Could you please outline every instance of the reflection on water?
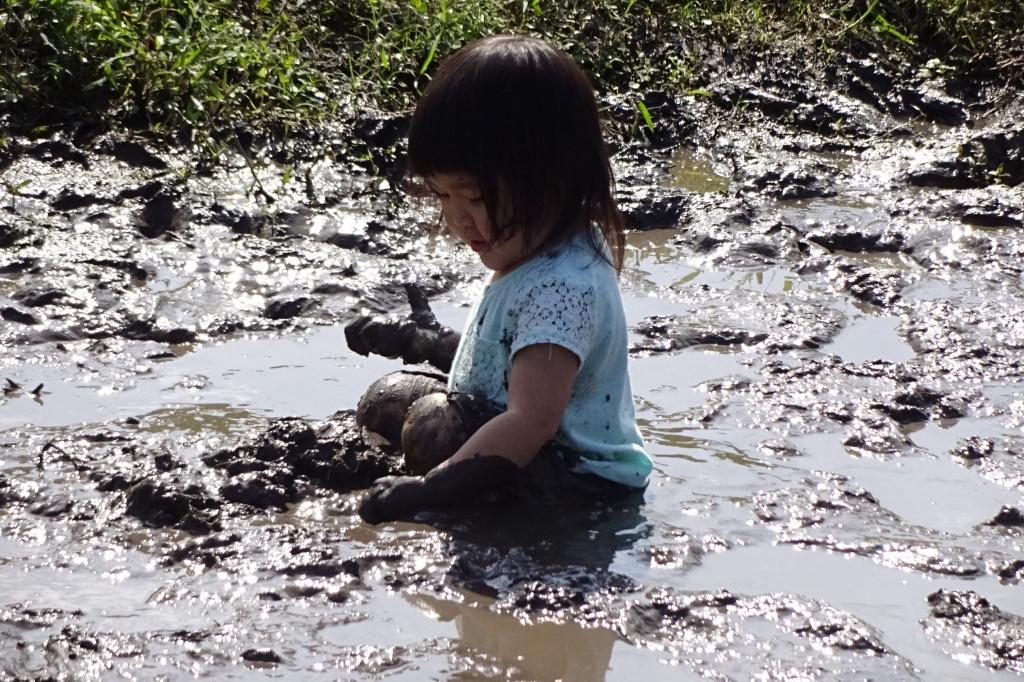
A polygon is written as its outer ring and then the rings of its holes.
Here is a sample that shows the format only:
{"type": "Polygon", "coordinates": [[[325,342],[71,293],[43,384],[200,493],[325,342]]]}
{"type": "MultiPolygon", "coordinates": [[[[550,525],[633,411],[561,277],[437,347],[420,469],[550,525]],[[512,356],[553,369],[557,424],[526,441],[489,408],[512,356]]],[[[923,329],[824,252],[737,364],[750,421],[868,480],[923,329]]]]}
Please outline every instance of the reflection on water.
{"type": "Polygon", "coordinates": [[[717,172],[713,164],[694,150],[681,145],[675,152],[671,160],[669,172],[664,181],[666,185],[677,187],[698,193],[727,192],[730,186],[730,178],[717,172]]]}
{"type": "Polygon", "coordinates": [[[617,638],[616,633],[604,627],[585,628],[572,622],[525,624],[510,615],[498,614],[488,608],[493,601],[469,593],[464,603],[439,599],[424,593],[406,595],[409,601],[431,618],[444,622],[454,622],[461,647],[473,653],[495,658],[518,670],[520,679],[541,680],[562,680],[566,682],[603,682],[611,662],[613,646],[617,638]]]}
{"type": "Polygon", "coordinates": [[[138,418],[139,424],[138,430],[142,432],[159,433],[186,431],[198,432],[207,431],[223,435],[238,433],[248,427],[262,422],[265,418],[248,410],[222,403],[201,404],[160,408],[138,418]]]}
{"type": "Polygon", "coordinates": [[[822,347],[822,351],[839,355],[845,362],[860,363],[881,360],[889,362],[901,362],[915,358],[915,351],[899,336],[898,329],[902,321],[896,316],[877,316],[865,315],[856,319],[839,333],[833,341],[822,347]]]}

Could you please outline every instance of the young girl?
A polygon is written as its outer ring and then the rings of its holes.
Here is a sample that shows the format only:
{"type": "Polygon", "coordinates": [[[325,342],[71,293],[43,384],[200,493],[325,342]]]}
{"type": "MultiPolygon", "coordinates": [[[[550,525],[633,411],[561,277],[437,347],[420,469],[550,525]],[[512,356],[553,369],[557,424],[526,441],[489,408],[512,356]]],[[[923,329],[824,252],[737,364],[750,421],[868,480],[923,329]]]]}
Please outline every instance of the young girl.
{"type": "Polygon", "coordinates": [[[439,199],[444,227],[475,252],[492,277],[471,312],[453,359],[447,389],[491,402],[502,411],[473,433],[447,460],[426,475],[381,479],[364,501],[360,513],[371,522],[408,516],[419,509],[461,503],[526,471],[531,483],[548,489],[609,500],[644,490],[652,467],[636,425],[627,365],[626,325],[616,277],[622,266],[624,241],[621,216],[612,197],[613,179],[591,84],[567,55],[543,40],[522,36],[499,36],[481,39],[455,52],[438,71],[415,109],[409,136],[409,170],[439,199]]]}

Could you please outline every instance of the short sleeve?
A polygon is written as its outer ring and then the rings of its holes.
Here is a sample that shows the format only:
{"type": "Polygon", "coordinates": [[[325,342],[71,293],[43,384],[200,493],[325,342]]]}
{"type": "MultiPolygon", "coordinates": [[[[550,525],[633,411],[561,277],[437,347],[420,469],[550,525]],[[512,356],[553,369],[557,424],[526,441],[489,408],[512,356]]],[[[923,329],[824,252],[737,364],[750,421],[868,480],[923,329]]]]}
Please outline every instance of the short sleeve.
{"type": "Polygon", "coordinates": [[[553,344],[561,346],[574,353],[582,364],[592,349],[596,331],[595,316],[595,293],[592,287],[568,281],[560,276],[544,279],[530,287],[520,299],[517,324],[510,351],[510,357],[526,346],[538,344],[553,344]]]}

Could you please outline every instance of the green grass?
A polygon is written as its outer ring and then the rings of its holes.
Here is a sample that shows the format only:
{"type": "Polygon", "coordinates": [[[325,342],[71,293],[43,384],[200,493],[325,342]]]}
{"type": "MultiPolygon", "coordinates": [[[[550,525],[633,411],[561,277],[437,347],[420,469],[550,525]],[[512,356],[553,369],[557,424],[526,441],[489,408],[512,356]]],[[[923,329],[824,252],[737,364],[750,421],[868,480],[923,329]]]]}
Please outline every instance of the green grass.
{"type": "Polygon", "coordinates": [[[134,121],[152,129],[207,131],[239,121],[262,127],[303,125],[361,105],[400,110],[413,102],[444,55],[474,38],[500,32],[527,32],[548,37],[564,48],[590,73],[600,91],[618,93],[656,89],[699,89],[703,84],[692,80],[699,64],[679,46],[687,39],[724,41],[732,44],[801,41],[835,50],[857,47],[919,59],[937,58],[954,65],[980,63],[1001,66],[1009,76],[1024,74],[1024,0],[609,0],[605,2],[537,0],[340,0],[304,3],[279,0],[0,0],[0,107],[28,125],[40,115],[91,116],[101,113],[112,121],[134,121]]]}
{"type": "Polygon", "coordinates": [[[113,106],[141,116],[152,126],[199,126],[242,118],[258,123],[270,120],[295,120],[326,107],[328,83],[308,54],[318,40],[319,26],[289,14],[280,4],[262,0],[0,0],[0,103],[21,107],[27,112],[39,107],[85,111],[113,106]]]}

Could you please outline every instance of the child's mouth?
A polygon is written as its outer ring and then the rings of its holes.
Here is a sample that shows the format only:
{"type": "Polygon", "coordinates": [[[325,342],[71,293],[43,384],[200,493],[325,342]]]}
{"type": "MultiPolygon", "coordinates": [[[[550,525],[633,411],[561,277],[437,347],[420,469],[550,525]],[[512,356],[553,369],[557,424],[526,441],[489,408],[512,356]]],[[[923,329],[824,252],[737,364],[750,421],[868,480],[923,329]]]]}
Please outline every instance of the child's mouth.
{"type": "Polygon", "coordinates": [[[482,240],[471,240],[469,243],[470,248],[475,252],[479,254],[488,249],[488,245],[487,241],[482,240]]]}

